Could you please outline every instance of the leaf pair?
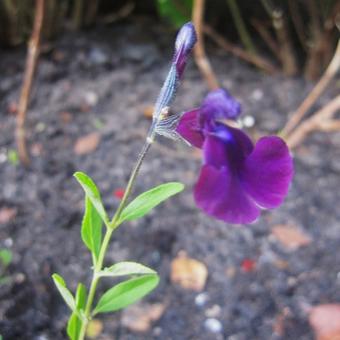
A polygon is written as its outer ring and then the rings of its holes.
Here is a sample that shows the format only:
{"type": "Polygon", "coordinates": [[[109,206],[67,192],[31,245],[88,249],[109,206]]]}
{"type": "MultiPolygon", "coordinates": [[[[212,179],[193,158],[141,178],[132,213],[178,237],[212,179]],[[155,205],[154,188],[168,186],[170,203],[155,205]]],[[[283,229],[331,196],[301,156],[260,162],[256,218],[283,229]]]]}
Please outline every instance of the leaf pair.
{"type": "MultiPolygon", "coordinates": [[[[138,196],[124,208],[120,216],[118,225],[124,221],[131,221],[142,217],[155,207],[170,197],[178,193],[184,189],[184,185],[177,182],[171,182],[162,184],[143,193],[138,196]]],[[[86,209],[84,221],[87,226],[85,236],[87,246],[91,249],[95,248],[94,244],[96,244],[94,234],[99,217],[107,226],[111,226],[100,197],[100,193],[92,179],[84,173],[80,172],[76,172],[74,175],[84,190],[86,195],[86,209]],[[92,239],[88,236],[92,235],[92,239]]]]}
{"type": "Polygon", "coordinates": [[[150,268],[135,262],[124,261],[116,264],[99,272],[97,276],[104,277],[116,277],[141,275],[139,276],[122,282],[113,287],[103,294],[94,310],[94,314],[115,311],[124,308],[142,298],[155,288],[158,284],[159,278],[156,272],[150,268]]]}
{"type": "MultiPolygon", "coordinates": [[[[138,275],[140,276],[131,278],[116,285],[104,293],[99,300],[93,312],[95,314],[116,311],[126,307],[142,298],[155,288],[159,282],[159,277],[154,270],[138,263],[132,262],[120,262],[99,272],[97,276],[104,277],[110,277],[133,276],[138,275]]],[[[69,336],[72,340],[78,337],[82,321],[82,317],[86,301],[86,288],[79,283],[75,299],[67,287],[63,278],[57,274],[53,274],[53,279],[56,286],[64,300],[72,312],[68,325],[67,331],[69,336]]]]}

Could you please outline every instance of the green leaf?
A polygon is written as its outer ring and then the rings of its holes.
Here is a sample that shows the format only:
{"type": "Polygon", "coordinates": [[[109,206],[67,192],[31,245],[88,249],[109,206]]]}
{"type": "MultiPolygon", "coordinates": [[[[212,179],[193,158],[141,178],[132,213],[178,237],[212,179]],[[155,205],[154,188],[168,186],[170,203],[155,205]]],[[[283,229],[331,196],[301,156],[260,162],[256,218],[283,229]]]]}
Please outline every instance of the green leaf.
{"type": "Polygon", "coordinates": [[[81,326],[81,322],[76,313],[73,312],[70,317],[67,324],[67,334],[70,340],[78,340],[80,330],[81,326]]]}
{"type": "Polygon", "coordinates": [[[88,196],[86,196],[85,205],[85,212],[84,217],[82,222],[81,235],[83,241],[88,248],[92,253],[94,257],[94,265],[98,258],[100,250],[102,237],[102,222],[101,218],[97,212],[88,196]]]}
{"type": "Polygon", "coordinates": [[[126,307],[131,304],[135,302],[143,297],[151,291],[158,285],[159,279],[158,275],[146,275],[139,277],[128,280],[118,284],[103,294],[94,310],[94,314],[98,313],[102,313],[116,311],[126,307]]]}
{"type": "Polygon", "coordinates": [[[102,203],[100,194],[98,189],[96,185],[91,178],[84,173],[80,172],[75,172],[74,176],[78,181],[82,187],[85,192],[87,197],[88,197],[105,224],[108,224],[109,222],[105,209],[102,203]]]}
{"type": "Polygon", "coordinates": [[[120,223],[128,219],[128,221],[138,219],[146,214],[156,206],[165,200],[174,195],[178,193],[184,189],[183,183],[173,182],[168,183],[162,184],[143,193],[138,196],[130,203],[126,207],[122,212],[120,218],[120,223]]]}
{"type": "Polygon", "coordinates": [[[64,279],[59,275],[55,273],[55,274],[52,275],[52,277],[57,288],[64,300],[68,306],[72,311],[75,311],[76,310],[76,306],[74,298],[70,291],[67,288],[64,279]]]}
{"type": "Polygon", "coordinates": [[[79,313],[73,312],[71,315],[68,321],[67,328],[67,333],[70,339],[73,340],[78,340],[82,322],[78,315],[80,314],[80,310],[84,310],[86,301],[86,289],[84,285],[80,283],[77,288],[76,297],[76,304],[77,312],[79,313]]]}
{"type": "Polygon", "coordinates": [[[2,264],[5,268],[11,263],[12,259],[12,252],[10,250],[6,249],[1,249],[0,252],[0,259],[2,263],[2,264]]]}
{"type": "Polygon", "coordinates": [[[165,17],[177,28],[181,27],[184,24],[190,20],[191,16],[193,0],[157,0],[157,5],[158,11],[161,16],[165,17]]]}
{"type": "Polygon", "coordinates": [[[105,277],[116,277],[130,275],[136,275],[157,274],[154,270],[143,265],[135,262],[123,261],[125,262],[119,262],[108,268],[103,269],[103,270],[98,273],[98,276],[105,277]]]}
{"type": "Polygon", "coordinates": [[[76,306],[78,310],[83,309],[85,309],[86,299],[87,294],[86,293],[86,287],[81,283],[79,283],[77,288],[76,297],[76,306]]]}
{"type": "Polygon", "coordinates": [[[11,165],[16,166],[19,164],[19,157],[17,151],[15,149],[12,149],[8,150],[7,156],[8,160],[11,165]]]}

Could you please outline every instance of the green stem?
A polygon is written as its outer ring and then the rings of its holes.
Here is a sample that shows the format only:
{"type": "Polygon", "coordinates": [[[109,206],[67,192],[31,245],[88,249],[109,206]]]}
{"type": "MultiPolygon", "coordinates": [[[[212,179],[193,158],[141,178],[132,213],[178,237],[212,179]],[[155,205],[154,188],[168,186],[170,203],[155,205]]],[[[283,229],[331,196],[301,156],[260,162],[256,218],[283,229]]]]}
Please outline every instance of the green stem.
{"type": "Polygon", "coordinates": [[[106,252],[114,229],[107,228],[101,247],[99,255],[98,260],[94,269],[91,283],[84,314],[85,314],[85,319],[82,323],[81,329],[79,335],[79,340],[83,340],[85,337],[87,327],[91,312],[91,309],[97,286],[99,279],[97,275],[98,272],[101,271],[106,252]]]}
{"type": "Polygon", "coordinates": [[[153,141],[152,139],[147,138],[147,139],[140,153],[137,161],[131,174],[127,185],[125,190],[124,195],[118,208],[110,224],[113,229],[115,229],[118,225],[120,216],[127,203],[127,201],[132,190],[133,185],[145,156],[151,145],[153,141]]]}
{"type": "Polygon", "coordinates": [[[148,136],[144,145],[140,153],[136,163],[132,171],[122,199],[112,220],[107,228],[101,247],[97,262],[95,267],[93,271],[93,274],[84,314],[85,318],[82,322],[78,340],[82,340],[85,338],[87,326],[91,316],[91,311],[94,298],[99,280],[98,274],[102,269],[104,260],[108,246],[110,242],[113,231],[118,227],[120,223],[119,219],[122,212],[127,203],[130,194],[134,183],[139,171],[146,154],[150,147],[152,143],[154,138],[154,134],[153,129],[150,129],[148,136]]]}

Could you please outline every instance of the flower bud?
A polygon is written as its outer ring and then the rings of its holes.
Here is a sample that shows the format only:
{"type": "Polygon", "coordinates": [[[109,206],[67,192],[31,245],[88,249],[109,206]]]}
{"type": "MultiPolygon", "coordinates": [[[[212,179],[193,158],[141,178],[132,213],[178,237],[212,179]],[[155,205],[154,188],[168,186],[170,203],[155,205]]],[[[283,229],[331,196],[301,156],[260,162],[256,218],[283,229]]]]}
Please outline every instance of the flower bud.
{"type": "Polygon", "coordinates": [[[176,66],[177,73],[179,78],[182,76],[186,63],[188,57],[193,47],[197,40],[195,29],[192,23],[188,22],[188,23],[184,24],[180,30],[177,36],[175,44],[175,53],[173,61],[176,66]]]}

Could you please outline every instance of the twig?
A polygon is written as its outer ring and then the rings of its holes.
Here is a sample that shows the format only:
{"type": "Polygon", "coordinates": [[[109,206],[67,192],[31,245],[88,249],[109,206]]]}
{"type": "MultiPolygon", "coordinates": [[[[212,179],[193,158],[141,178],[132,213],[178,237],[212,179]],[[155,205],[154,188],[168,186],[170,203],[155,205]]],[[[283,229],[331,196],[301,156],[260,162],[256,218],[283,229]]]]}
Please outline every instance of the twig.
{"type": "Polygon", "coordinates": [[[98,10],[100,0],[92,0],[88,2],[85,15],[85,25],[87,26],[93,24],[96,18],[98,10]]]}
{"type": "Polygon", "coordinates": [[[340,65],[340,41],[339,39],[336,50],[332,59],[329,65],[323,75],[315,86],[292,116],[288,121],[282,131],[282,136],[287,137],[289,133],[293,130],[302,119],[306,113],[312,106],[319,97],[336,74],[339,69],[340,65]]]}
{"type": "Polygon", "coordinates": [[[20,160],[25,166],[29,165],[30,161],[26,146],[25,129],[25,120],[28,106],[33,78],[39,53],[40,39],[44,13],[44,0],[36,0],[34,25],[32,33],[28,46],[28,51],[22,88],[18,108],[16,132],[16,138],[19,156],[20,160]]]}
{"type": "Polygon", "coordinates": [[[321,72],[322,64],[321,62],[322,58],[322,52],[323,42],[321,38],[328,38],[322,34],[319,13],[320,12],[317,7],[315,0],[307,0],[307,7],[309,14],[310,19],[311,17],[311,26],[310,30],[311,34],[311,40],[309,44],[310,46],[307,57],[306,67],[305,68],[305,75],[307,79],[313,80],[317,79],[321,72]]]}
{"type": "Polygon", "coordinates": [[[73,16],[72,14],[73,24],[74,28],[77,29],[81,28],[81,27],[83,23],[84,2],[84,0],[75,0],[73,6],[73,16]]]}
{"type": "Polygon", "coordinates": [[[294,27],[300,42],[302,46],[307,51],[307,47],[306,43],[307,39],[300,10],[299,11],[298,1],[296,0],[288,0],[288,5],[292,20],[294,27]]]}
{"type": "Polygon", "coordinates": [[[251,37],[247,29],[236,1],[234,0],[227,0],[227,3],[237,30],[240,38],[244,46],[248,52],[248,53],[252,54],[256,54],[256,49],[251,37]]]}
{"type": "Polygon", "coordinates": [[[250,20],[252,24],[268,47],[280,62],[281,59],[279,50],[279,45],[265,26],[264,24],[255,18],[254,18],[250,20]]]}
{"type": "Polygon", "coordinates": [[[135,3],[133,2],[128,2],[123,6],[120,9],[114,13],[109,14],[99,19],[99,20],[105,24],[110,24],[117,21],[122,19],[130,15],[130,13],[134,10],[135,6],[135,3]]]}
{"type": "Polygon", "coordinates": [[[243,60],[252,64],[270,74],[275,74],[278,70],[271,63],[263,58],[256,55],[252,55],[243,49],[239,47],[232,44],[219,34],[211,27],[207,25],[204,26],[204,31],[211,39],[215,41],[215,43],[228,52],[229,52],[243,60]]]}
{"type": "Polygon", "coordinates": [[[327,131],[340,131],[340,120],[332,118],[336,112],[340,110],[340,94],[326,105],[298,126],[286,139],[288,146],[292,148],[296,147],[309,133],[316,130],[327,131]]]}
{"type": "Polygon", "coordinates": [[[274,8],[269,0],[261,0],[264,7],[268,13],[272,20],[272,24],[274,28],[280,48],[281,63],[282,63],[284,73],[289,76],[295,75],[297,72],[297,65],[295,57],[293,50],[292,43],[289,35],[286,21],[283,14],[282,10],[278,8],[274,8]]]}
{"type": "Polygon", "coordinates": [[[216,77],[208,59],[205,53],[204,41],[203,32],[203,17],[205,5],[205,0],[194,0],[192,17],[193,23],[195,27],[197,36],[197,42],[194,48],[194,57],[195,61],[201,72],[205,78],[208,84],[208,87],[213,90],[219,87],[219,83],[216,77]]]}

